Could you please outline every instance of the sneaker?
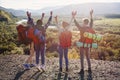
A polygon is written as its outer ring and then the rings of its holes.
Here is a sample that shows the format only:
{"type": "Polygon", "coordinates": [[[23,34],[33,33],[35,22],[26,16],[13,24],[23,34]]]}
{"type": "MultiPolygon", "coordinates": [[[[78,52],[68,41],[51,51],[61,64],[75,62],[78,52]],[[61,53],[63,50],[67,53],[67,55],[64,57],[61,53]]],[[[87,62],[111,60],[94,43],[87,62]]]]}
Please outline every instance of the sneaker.
{"type": "Polygon", "coordinates": [[[26,69],[30,69],[30,65],[26,63],[27,64],[23,64],[23,67],[26,69]]]}
{"type": "Polygon", "coordinates": [[[62,68],[60,66],[59,71],[62,72],[62,68]]]}
{"type": "Polygon", "coordinates": [[[44,73],[45,70],[45,66],[43,65],[41,65],[41,68],[44,73]]]}
{"type": "Polygon", "coordinates": [[[81,71],[77,74],[84,74],[84,70],[82,68],[81,71]]]}

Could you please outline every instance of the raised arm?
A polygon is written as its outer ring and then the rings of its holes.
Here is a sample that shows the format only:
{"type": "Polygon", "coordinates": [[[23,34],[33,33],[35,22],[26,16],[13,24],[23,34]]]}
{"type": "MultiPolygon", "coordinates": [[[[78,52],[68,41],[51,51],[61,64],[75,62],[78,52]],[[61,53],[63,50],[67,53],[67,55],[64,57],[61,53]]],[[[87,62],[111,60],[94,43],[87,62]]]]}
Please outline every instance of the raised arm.
{"type": "Polygon", "coordinates": [[[91,10],[90,13],[90,25],[89,23],[90,27],[93,27],[93,10],[91,10]]]}
{"type": "Polygon", "coordinates": [[[26,15],[27,13],[28,21],[31,17],[31,12],[30,14],[27,10],[26,15]]]}
{"type": "Polygon", "coordinates": [[[33,26],[34,26],[34,23],[32,18],[31,17],[31,13],[27,11],[26,13],[28,18],[27,24],[33,26]]]}
{"type": "Polygon", "coordinates": [[[43,20],[45,13],[42,13],[41,21],[43,21],[43,20]]]}
{"type": "Polygon", "coordinates": [[[74,20],[75,25],[75,27],[76,25],[79,30],[81,26],[80,25],[75,18],[75,17],[77,13],[77,11],[74,12],[73,10],[72,15],[72,16],[74,20]]]}
{"type": "Polygon", "coordinates": [[[50,13],[50,16],[47,23],[45,25],[45,29],[47,29],[50,24],[50,23],[52,20],[52,10],[50,13]]]}
{"type": "Polygon", "coordinates": [[[63,29],[61,27],[61,25],[58,21],[58,16],[53,17],[55,18],[55,20],[56,28],[59,30],[63,29]]]}
{"type": "Polygon", "coordinates": [[[55,22],[58,26],[58,17],[57,16],[53,17],[55,18],[55,22]]]}

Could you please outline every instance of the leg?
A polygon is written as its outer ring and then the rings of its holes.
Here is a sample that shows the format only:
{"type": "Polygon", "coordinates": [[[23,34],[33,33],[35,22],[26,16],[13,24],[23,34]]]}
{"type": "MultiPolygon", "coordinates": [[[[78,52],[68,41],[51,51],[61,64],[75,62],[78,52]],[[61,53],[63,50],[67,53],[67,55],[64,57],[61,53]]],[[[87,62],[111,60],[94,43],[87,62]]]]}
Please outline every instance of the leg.
{"type": "Polygon", "coordinates": [[[66,71],[68,71],[68,48],[65,48],[64,51],[64,56],[66,67],[66,71]]]}
{"type": "Polygon", "coordinates": [[[80,48],[80,57],[81,65],[81,69],[85,70],[84,69],[84,48],[80,48]]]}
{"type": "Polygon", "coordinates": [[[80,55],[81,67],[81,72],[80,70],[79,74],[84,74],[84,48],[81,47],[80,50],[80,55]]]}
{"type": "Polygon", "coordinates": [[[45,46],[41,46],[40,48],[41,58],[41,65],[42,63],[41,67],[42,71],[45,71],[45,55],[44,57],[45,53],[45,46]]]}
{"type": "Polygon", "coordinates": [[[85,51],[85,53],[88,65],[88,68],[91,68],[90,55],[90,48],[85,48],[86,53],[85,51]]]}
{"type": "Polygon", "coordinates": [[[34,55],[34,44],[33,41],[30,45],[30,55],[26,61],[28,63],[32,63],[32,58],[34,55]]]}
{"type": "Polygon", "coordinates": [[[40,50],[40,49],[39,45],[37,45],[35,44],[36,57],[36,63],[38,66],[39,62],[40,50]]]}
{"type": "Polygon", "coordinates": [[[59,47],[59,63],[60,71],[62,71],[62,63],[63,53],[63,49],[60,45],[59,47]]]}
{"type": "Polygon", "coordinates": [[[44,57],[45,53],[45,47],[43,45],[40,49],[41,53],[41,61],[42,65],[45,65],[45,55],[44,57]]]}
{"type": "Polygon", "coordinates": [[[34,55],[34,46],[33,41],[30,45],[30,55],[26,61],[24,65],[23,63],[24,68],[29,69],[31,69],[29,68],[34,66],[34,65],[30,63],[32,63],[32,58],[34,55]],[[29,62],[30,64],[28,64],[29,62]]]}

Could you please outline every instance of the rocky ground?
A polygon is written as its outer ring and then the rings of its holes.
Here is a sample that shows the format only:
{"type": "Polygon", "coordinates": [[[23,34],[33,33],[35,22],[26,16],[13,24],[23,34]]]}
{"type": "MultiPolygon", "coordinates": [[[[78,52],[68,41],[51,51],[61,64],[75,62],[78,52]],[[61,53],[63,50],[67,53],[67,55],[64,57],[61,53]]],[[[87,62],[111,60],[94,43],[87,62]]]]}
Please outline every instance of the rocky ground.
{"type": "Polygon", "coordinates": [[[92,74],[87,72],[87,64],[85,59],[85,74],[83,75],[79,75],[78,73],[80,69],[80,62],[79,64],[80,60],[79,59],[77,60],[69,60],[69,71],[67,74],[64,70],[62,73],[59,73],[58,68],[59,68],[58,65],[59,65],[58,62],[58,58],[52,58],[46,59],[46,70],[45,72],[41,72],[35,67],[33,67],[29,70],[25,70],[22,65],[27,57],[29,56],[27,55],[4,55],[6,56],[0,55],[0,80],[120,80],[120,62],[107,61],[97,60],[93,60],[93,59],[91,60],[92,66],[92,74]]]}

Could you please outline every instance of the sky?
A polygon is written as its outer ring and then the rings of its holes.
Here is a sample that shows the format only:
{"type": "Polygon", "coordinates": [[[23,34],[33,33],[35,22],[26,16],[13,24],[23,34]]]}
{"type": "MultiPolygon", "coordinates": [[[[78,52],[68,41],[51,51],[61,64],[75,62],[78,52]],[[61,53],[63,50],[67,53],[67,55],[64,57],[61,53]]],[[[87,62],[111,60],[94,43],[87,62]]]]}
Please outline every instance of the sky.
{"type": "Polygon", "coordinates": [[[7,8],[18,9],[27,9],[25,10],[30,9],[31,9],[35,10],[40,9],[47,7],[59,6],[72,4],[87,3],[102,2],[108,2],[106,3],[111,2],[120,2],[120,0],[0,0],[0,6],[7,8]]]}

